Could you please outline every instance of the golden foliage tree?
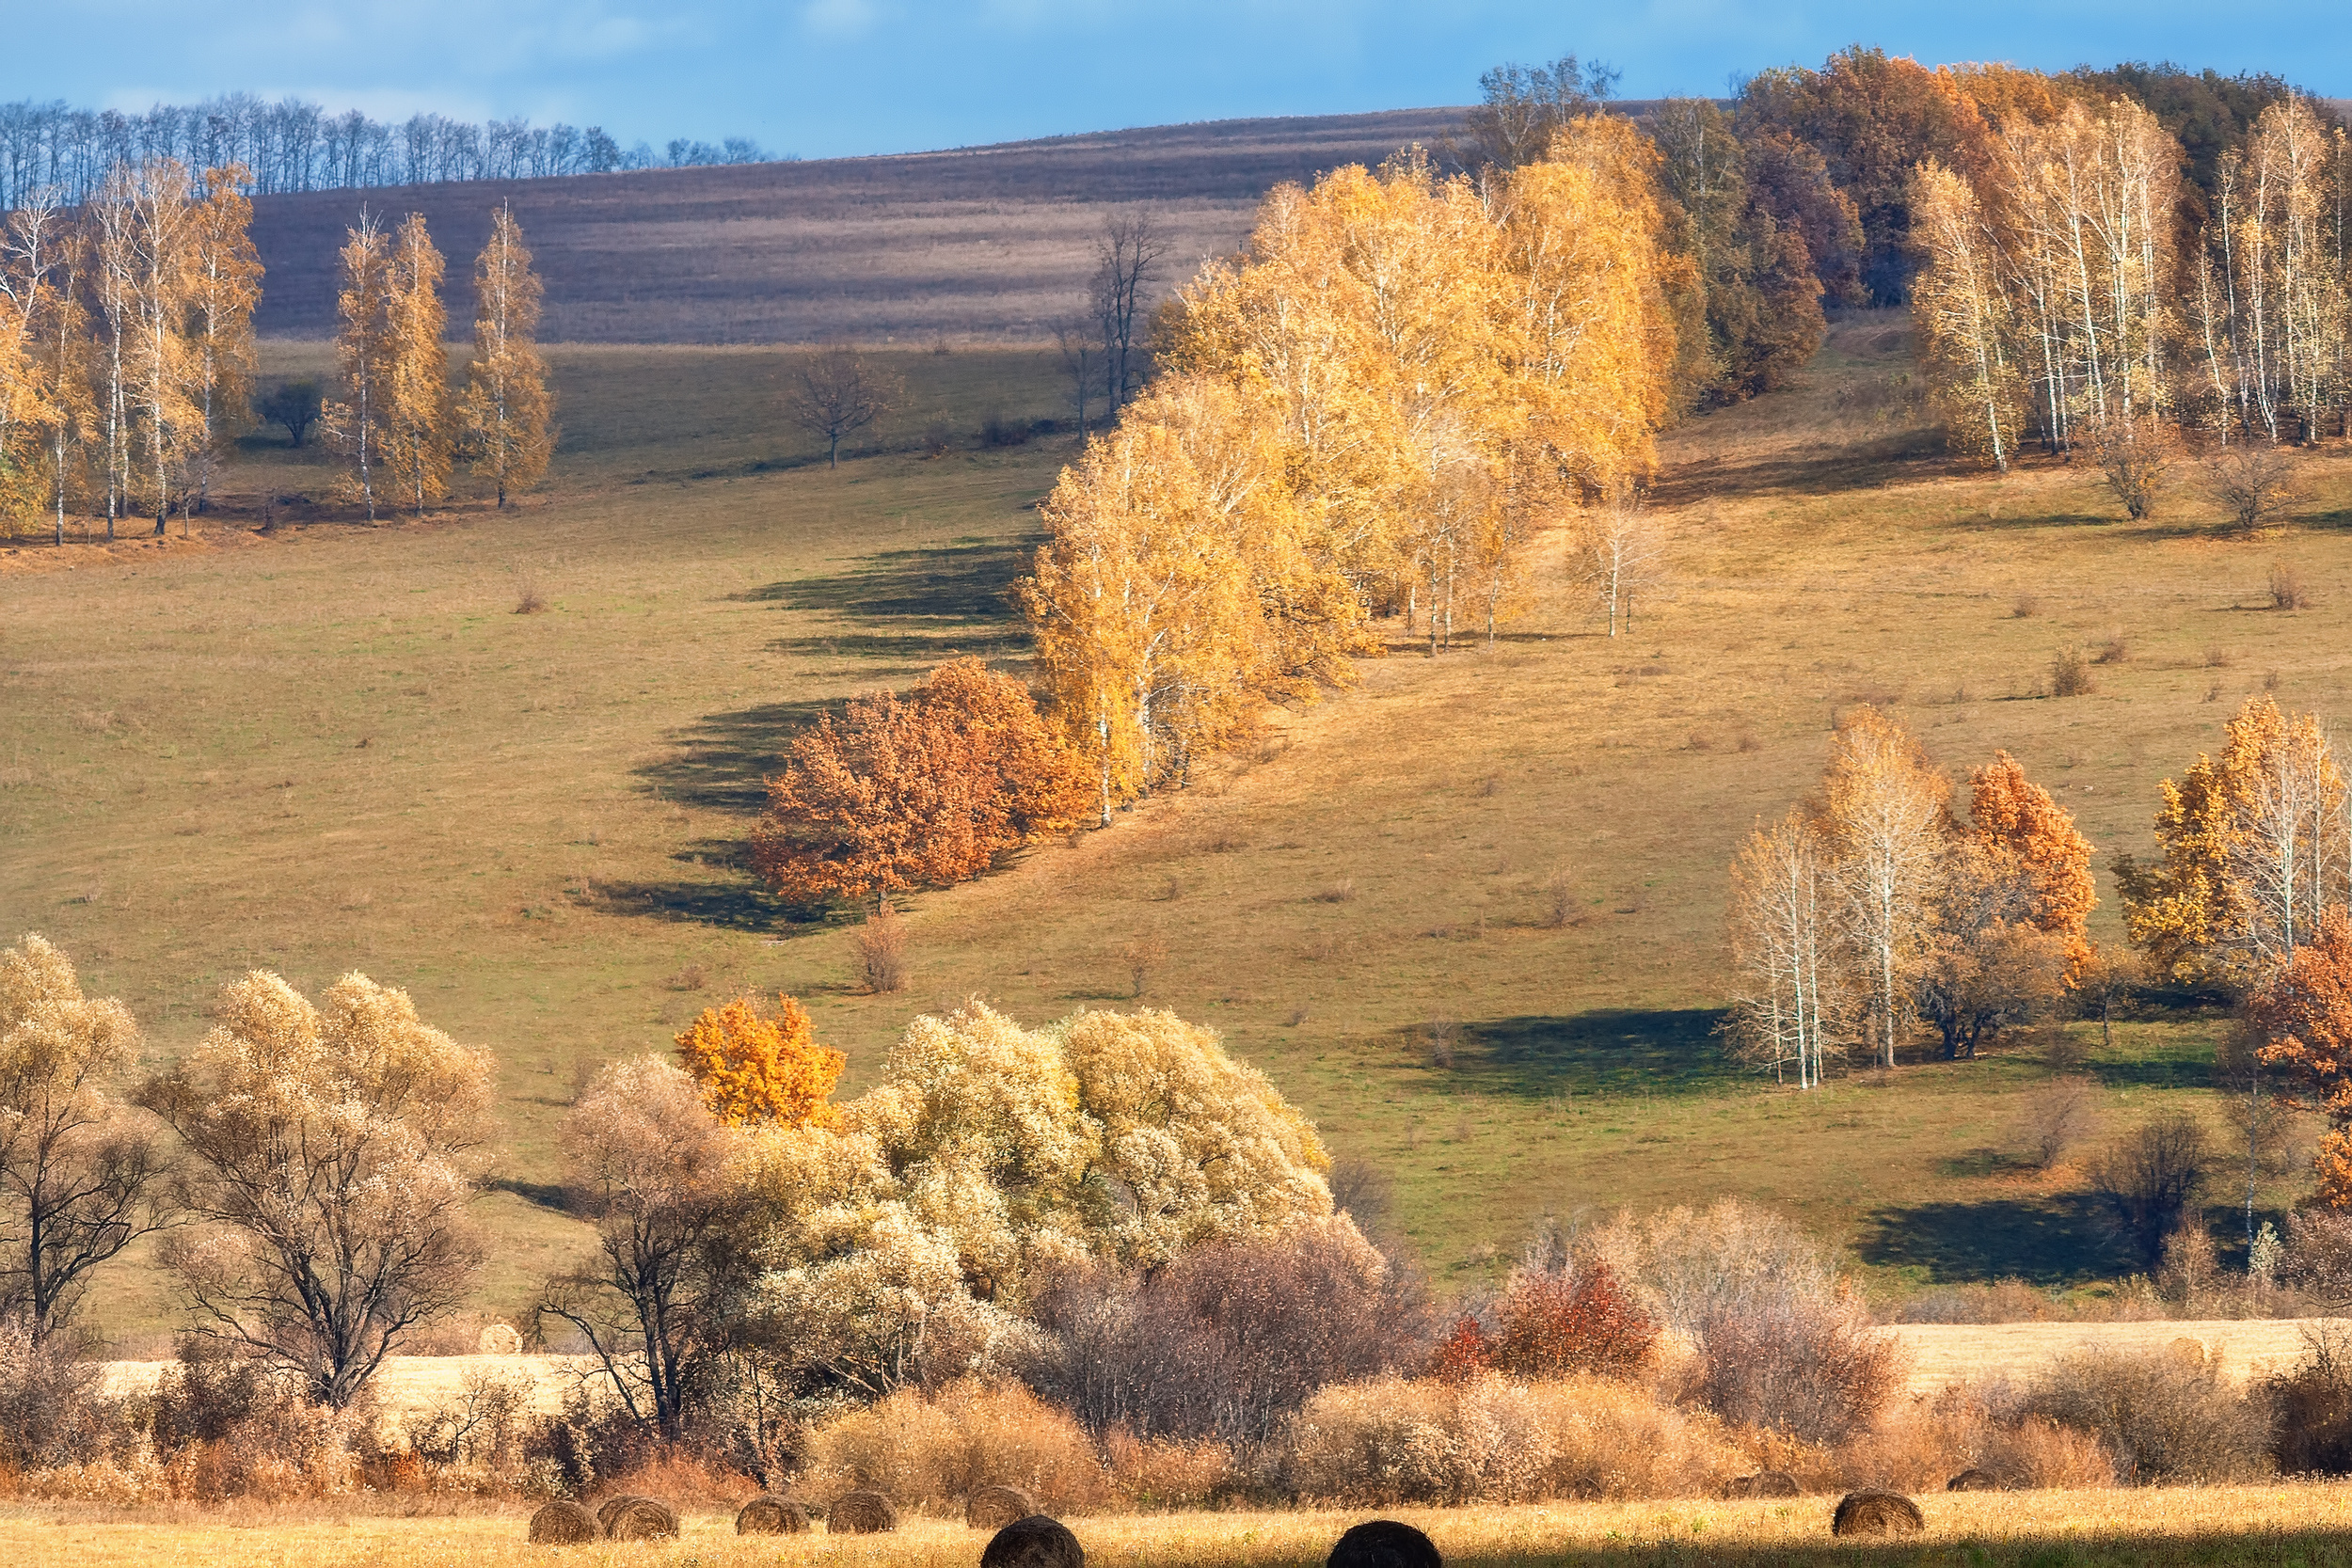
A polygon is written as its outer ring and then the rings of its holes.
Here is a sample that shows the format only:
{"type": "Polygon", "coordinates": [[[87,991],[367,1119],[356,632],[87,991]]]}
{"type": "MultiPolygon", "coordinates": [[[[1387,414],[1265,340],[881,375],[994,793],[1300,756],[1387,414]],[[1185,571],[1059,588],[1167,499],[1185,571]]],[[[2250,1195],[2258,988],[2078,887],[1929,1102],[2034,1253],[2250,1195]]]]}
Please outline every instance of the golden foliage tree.
{"type": "Polygon", "coordinates": [[[546,366],[535,341],[544,293],[520,229],[508,206],[494,212],[492,231],[475,263],[476,311],[473,356],[468,371],[468,386],[457,408],[465,446],[471,451],[474,472],[496,484],[498,507],[505,508],[510,492],[531,488],[545,477],[557,437],[546,366]]]}
{"type": "Polygon", "coordinates": [[[739,997],[718,1008],[707,1008],[675,1037],[675,1049],[684,1067],[694,1077],[712,1114],[730,1126],[756,1121],[789,1127],[830,1116],[826,1102],[847,1062],[842,1053],[817,1044],[813,1024],[802,1005],[790,995],[779,995],[777,1014],[764,1017],[751,996],[739,997]]]}
{"type": "Polygon", "coordinates": [[[202,178],[203,196],[191,215],[190,301],[188,315],[195,383],[192,393],[199,420],[198,498],[199,508],[207,495],[215,461],[227,443],[248,425],[257,358],[252,319],[261,296],[262,264],[250,237],[251,201],[245,192],[252,178],[244,165],[208,168],[202,178]]]}
{"type": "Polygon", "coordinates": [[[2005,749],[1970,775],[1969,845],[1983,863],[1979,877],[1999,901],[1991,917],[2026,925],[2060,940],[2070,971],[2087,965],[2092,957],[2088,936],[2088,917],[2097,902],[2091,859],[2095,851],[2071,817],[2005,749]]]}
{"type": "Polygon", "coordinates": [[[1045,724],[1025,687],[969,657],[942,664],[905,699],[887,692],[852,702],[838,724],[829,715],[797,739],[784,771],[769,781],[770,807],[753,840],[754,860],[764,878],[786,897],[810,901],[950,883],[979,875],[1001,855],[1045,833],[1068,830],[1084,813],[1084,779],[1070,750],[1045,724]]]}
{"type": "Polygon", "coordinates": [[[312,1400],[345,1408],[407,1336],[466,1299],[484,1250],[467,1210],[492,1130],[490,1058],[422,1022],[407,994],[348,974],[315,1006],[277,975],[258,971],[222,990],[212,1031],[175,1069],[147,1083],[139,1098],[178,1133],[186,1157],[175,1197],[195,1225],[174,1232],[164,1253],[211,1335],[296,1376],[312,1400]]]}
{"type": "Polygon", "coordinates": [[[341,397],[324,404],[320,421],[326,439],[352,464],[343,484],[350,495],[364,503],[371,523],[374,520],[378,493],[385,482],[386,443],[391,415],[395,327],[392,312],[392,277],[389,243],[377,219],[364,209],[339,254],[341,283],[338,299],[337,374],[341,397]]]}
{"type": "Polygon", "coordinates": [[[1909,966],[1924,951],[1933,928],[1935,902],[1944,891],[1947,865],[1949,782],[1905,728],[1876,709],[1865,706],[1845,717],[1823,784],[1824,829],[1835,849],[1850,936],[1861,956],[1879,1061],[1885,1067],[1895,1066],[1909,966]]]}
{"type": "Polygon", "coordinates": [[[1549,155],[1486,184],[1441,177],[1416,152],[1271,192],[1241,258],[1206,266],[1164,314],[1157,332],[1164,378],[1064,474],[1045,510],[1049,537],[1022,593],[1057,722],[1093,771],[1100,813],[1184,778],[1193,758],[1229,739],[1256,705],[1346,682],[1375,612],[1427,613],[1431,651],[1449,645],[1460,621],[1504,606],[1534,523],[1576,487],[1600,491],[1651,470],[1653,435],[1673,408],[1674,293],[1689,273],[1665,256],[1649,145],[1622,121],[1586,116],[1559,130],[1549,155]]]}
{"type": "Polygon", "coordinates": [[[2127,930],[2162,974],[2176,975],[2201,970],[2248,985],[2289,959],[2329,905],[2344,904],[2352,878],[2352,830],[2346,829],[2346,786],[2315,715],[2290,719],[2265,695],[2249,698],[2227,724],[2219,755],[2201,754],[2178,782],[2164,780],[2154,825],[2160,857],[2151,864],[2119,857],[2116,877],[2125,903],[2127,930]]]}
{"type": "Polygon", "coordinates": [[[438,293],[445,271],[444,259],[432,243],[422,214],[410,214],[392,237],[387,280],[387,350],[383,386],[383,450],[387,478],[393,491],[407,499],[420,518],[427,503],[443,499],[448,494],[452,457],[451,405],[445,341],[446,313],[438,293]]]}

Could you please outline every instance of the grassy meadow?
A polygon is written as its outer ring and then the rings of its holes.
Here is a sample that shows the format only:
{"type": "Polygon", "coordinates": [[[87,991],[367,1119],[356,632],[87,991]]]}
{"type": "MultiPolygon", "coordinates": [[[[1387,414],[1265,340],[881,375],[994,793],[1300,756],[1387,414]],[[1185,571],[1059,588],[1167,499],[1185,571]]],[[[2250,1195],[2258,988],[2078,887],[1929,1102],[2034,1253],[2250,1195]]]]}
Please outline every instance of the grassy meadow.
{"type": "MultiPolygon", "coordinates": [[[[2022,1565],[2301,1563],[2309,1568],[2352,1561],[2352,1500],[2340,1486],[2274,1485],[2248,1487],[1933,1495],[1921,1499],[1927,1529],[1899,1543],[1833,1542],[1828,1528],[1836,1498],[1579,1503],[1386,1511],[1427,1532],[1451,1564],[1685,1563],[2022,1565]]],[[[133,1522],[94,1510],[11,1509],[0,1513],[0,1549],[24,1568],[208,1568],[213,1564],[286,1568],[498,1568],[555,1563],[682,1568],[968,1568],[985,1539],[958,1521],[913,1518],[889,1535],[736,1537],[730,1511],[685,1512],[676,1541],[555,1547],[527,1545],[521,1508],[408,1518],[314,1505],[303,1511],[198,1513],[171,1522],[133,1522]]],[[[1285,1512],[1153,1514],[1071,1519],[1090,1561],[1104,1568],[1312,1568],[1360,1513],[1304,1509],[1285,1512]]]]}
{"type": "MultiPolygon", "coordinates": [[[[1068,417],[1049,353],[898,353],[903,407],[835,471],[774,413],[788,349],[569,347],[553,350],[565,435],[553,487],[500,515],[470,495],[423,521],[356,521],[321,453],[251,437],[193,537],[51,548],[39,534],[0,543],[0,929],[44,931],[139,1014],[159,1054],[198,1038],[216,986],[257,964],[314,989],[350,967],[412,990],[427,1019],[500,1056],[509,1138],[483,1213],[499,1239],[481,1309],[513,1317],[584,1234],[554,1203],[553,1128],[596,1063],[659,1047],[697,1009],[747,989],[800,994],[861,1085],[910,1015],[980,995],[1028,1022],[1135,1001],[1121,946],[1154,933],[1168,945],[1140,999],[1212,1024],[1314,1117],[1336,1152],[1371,1162],[1394,1182],[1393,1223],[1444,1287],[1488,1276],[1534,1222],[1740,1194],[1788,1209],[1890,1290],[2011,1275],[2050,1285],[2106,1279],[2129,1269],[2086,1197],[2079,1162],[2028,1168],[2018,1124],[2058,1065],[2094,1074],[2110,1128],[2180,1103],[2222,1120],[2207,1067],[2222,1018],[2159,1008],[1998,1048],[1985,1060],[1851,1075],[1803,1096],[1726,1065],[1718,1049],[1724,870],[1738,838],[1811,786],[1842,707],[1890,705],[1957,773],[2006,746],[2073,810],[2102,853],[2148,849],[2154,795],[2252,690],[2332,717],[2346,711],[2352,469],[2339,447],[2299,459],[2306,494],[2289,525],[2256,540],[2223,536],[2192,483],[2153,525],[2132,526],[2087,473],[2036,461],[2006,478],[1948,464],[1922,428],[1899,318],[1851,317],[1797,386],[1670,436],[1658,504],[1675,532],[1673,582],[1613,641],[1566,584],[1551,540],[1502,636],[1428,658],[1400,624],[1353,690],[1268,719],[1249,746],[1104,831],[1038,847],[981,882],[907,899],[915,980],[908,993],[869,997],[852,984],[847,921],[782,909],[746,875],[740,846],[788,737],[825,705],[969,652],[1018,668],[1025,643],[1002,596],[1037,537],[1035,509],[1075,437],[985,447],[979,424],[1068,417]],[[2058,649],[2111,645],[2092,696],[2041,695],[2058,649]],[[2264,609],[2279,564],[2302,578],[2312,609],[2264,609]],[[1546,881],[1566,870],[1577,912],[1549,925],[1546,881]]],[[[171,1321],[160,1284],[120,1265],[101,1287],[98,1323],[125,1343],[171,1321]]],[[[323,370],[322,344],[269,343],[271,375],[323,370]]],[[[2104,869],[2097,935],[2121,931],[2104,869]]]]}

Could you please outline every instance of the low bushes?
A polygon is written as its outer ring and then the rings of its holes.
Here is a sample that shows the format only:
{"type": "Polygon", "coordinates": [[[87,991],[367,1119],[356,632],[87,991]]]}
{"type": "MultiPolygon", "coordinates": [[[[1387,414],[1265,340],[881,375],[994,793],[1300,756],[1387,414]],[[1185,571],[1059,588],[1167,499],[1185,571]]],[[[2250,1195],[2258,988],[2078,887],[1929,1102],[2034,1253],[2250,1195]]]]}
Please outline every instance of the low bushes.
{"type": "Polygon", "coordinates": [[[1635,1386],[1597,1377],[1528,1384],[1486,1375],[1464,1382],[1383,1380],[1321,1390],[1292,1421],[1287,1441],[1266,1465],[1264,1476],[1278,1490],[1307,1499],[1358,1506],[1521,1501],[1553,1497],[1629,1498],[1708,1495],[1748,1464],[1719,1420],[1661,1404],[1635,1386]]]}
{"type": "Polygon", "coordinates": [[[2063,1358],[2033,1383],[2024,1401],[2024,1412],[2096,1437],[2111,1458],[2116,1480],[2127,1483],[2221,1483],[2253,1479],[2267,1469],[2271,1436],[2268,1412],[2263,1402],[2222,1379],[2217,1365],[2191,1339],[2170,1350],[2147,1354],[2088,1350],[2063,1358]]]}
{"type": "Polygon", "coordinates": [[[907,1389],[873,1405],[849,1411],[809,1433],[804,1472],[796,1486],[804,1495],[822,1498],[863,1486],[882,1490],[906,1506],[945,1513],[985,1485],[1013,1486],[1028,1494],[1050,1514],[1098,1511],[1112,1500],[1115,1489],[1091,1440],[1070,1412],[1045,1403],[1019,1385],[985,1386],[969,1383],[950,1386],[935,1400],[907,1389]]]}

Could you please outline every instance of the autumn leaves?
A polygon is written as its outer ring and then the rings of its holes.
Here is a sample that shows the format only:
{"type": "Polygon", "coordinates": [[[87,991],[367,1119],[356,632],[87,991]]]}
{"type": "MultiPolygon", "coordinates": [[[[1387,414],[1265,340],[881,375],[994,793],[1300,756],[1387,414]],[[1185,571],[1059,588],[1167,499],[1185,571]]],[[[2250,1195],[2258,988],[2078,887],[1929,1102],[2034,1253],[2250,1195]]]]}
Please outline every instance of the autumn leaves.
{"type": "Polygon", "coordinates": [[[1570,122],[1548,158],[1473,184],[1407,156],[1272,193],[1243,257],[1206,268],[1164,312],[1155,329],[1164,374],[1064,475],[1042,509],[1050,535],[1020,594],[1056,721],[1090,771],[1101,819],[1146,792],[1184,781],[1195,758],[1228,741],[1257,705],[1347,682],[1349,656],[1369,650],[1368,617],[1402,610],[1436,650],[1494,615],[1515,585],[1535,521],[1571,494],[1610,493],[1650,471],[1652,436],[1668,416],[1675,352],[1650,145],[1625,120],[1594,117],[1570,122]]]}
{"type": "Polygon", "coordinates": [[[1949,810],[1950,783],[1900,723],[1864,707],[1839,730],[1819,795],[1776,825],[1752,832],[1733,864],[1730,923],[1736,979],[1726,1031],[1744,1057],[1806,1087],[1820,1084],[1829,1064],[1859,1044],[1876,1065],[1889,1067],[1915,1017],[1934,1029],[1946,1058],[1971,1056],[1986,1037],[2054,999],[2091,958],[2084,928],[2094,901],[2089,845],[2063,809],[2005,752],[1972,773],[1969,820],[1963,825],[1949,810]]]}
{"type": "Polygon", "coordinates": [[[56,541],[62,544],[67,512],[86,506],[103,511],[108,539],[128,516],[152,516],[159,535],[174,504],[187,511],[201,498],[224,445],[246,420],[254,360],[252,314],[260,296],[261,268],[247,235],[250,212],[241,166],[210,169],[199,180],[174,159],[117,165],[82,207],[71,214],[44,196],[9,214],[0,254],[0,515],[26,518],[48,513],[56,541]]]}
{"type": "Polygon", "coordinates": [[[348,462],[344,491],[374,519],[379,500],[422,512],[449,495],[453,458],[469,454],[477,474],[494,483],[501,509],[512,490],[529,487],[543,478],[553,449],[552,401],[534,338],[542,293],[511,210],[501,207],[475,269],[477,306],[474,352],[463,397],[451,398],[440,293],[446,265],[418,214],[389,232],[364,210],[341,253],[337,359],[341,397],[326,404],[322,420],[327,438],[348,462]]]}
{"type": "MultiPolygon", "coordinates": [[[[2005,467],[2025,441],[2062,450],[2088,443],[2112,456],[2137,439],[2162,443],[2166,420],[2233,438],[2309,439],[2342,415],[2352,325],[2338,219],[2348,189],[2344,141],[2302,97],[2285,96],[2264,109],[2243,146],[2221,156],[2210,193],[2184,183],[2184,149],[2147,107],[2123,96],[2103,102],[2071,83],[2011,72],[1939,72],[1965,131],[1949,161],[1930,158],[1917,168],[1911,191],[1913,236],[1926,263],[1915,283],[1915,322],[1956,443],[2005,467]]],[[[2139,499],[2124,496],[2136,517],[2145,514],[2139,499]]]]}

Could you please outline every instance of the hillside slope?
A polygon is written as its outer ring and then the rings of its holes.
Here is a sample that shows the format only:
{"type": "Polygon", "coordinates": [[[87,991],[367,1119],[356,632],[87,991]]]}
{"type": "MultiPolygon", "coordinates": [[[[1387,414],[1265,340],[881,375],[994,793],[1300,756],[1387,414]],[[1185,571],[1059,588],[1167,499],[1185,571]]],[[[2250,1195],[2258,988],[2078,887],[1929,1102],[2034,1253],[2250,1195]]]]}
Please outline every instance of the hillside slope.
{"type": "Polygon", "coordinates": [[[1267,189],[1349,163],[1376,163],[1404,145],[1437,141],[1457,124],[1461,110],[1438,108],[1343,116],[1232,120],[1133,130],[903,155],[258,198],[253,234],[268,276],[258,325],[265,337],[323,338],[334,330],[334,256],[361,203],[394,217],[420,211],[449,257],[453,322],[470,319],[469,261],[483,243],[493,209],[511,201],[548,283],[548,339],[589,342],[803,342],[839,334],[866,341],[1042,341],[1055,319],[1080,309],[1104,208],[1146,209],[1165,226],[1170,243],[1162,283],[1181,281],[1203,258],[1233,249],[1267,189]]]}

